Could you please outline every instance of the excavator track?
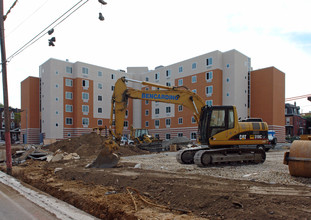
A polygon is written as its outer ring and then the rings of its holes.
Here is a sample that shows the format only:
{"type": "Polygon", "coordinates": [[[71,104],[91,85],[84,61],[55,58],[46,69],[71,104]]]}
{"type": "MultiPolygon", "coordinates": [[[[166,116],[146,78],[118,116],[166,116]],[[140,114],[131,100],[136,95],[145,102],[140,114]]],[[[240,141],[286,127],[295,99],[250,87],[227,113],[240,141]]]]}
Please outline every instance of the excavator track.
{"type": "Polygon", "coordinates": [[[265,161],[266,157],[265,151],[262,149],[251,149],[231,148],[226,148],[222,149],[218,149],[202,150],[196,152],[194,156],[194,163],[199,166],[202,167],[219,164],[235,163],[250,164],[248,163],[255,164],[262,163],[265,161]]]}
{"type": "Polygon", "coordinates": [[[187,149],[179,151],[176,156],[177,161],[182,164],[195,164],[201,167],[204,167],[210,165],[220,164],[237,163],[241,163],[245,164],[252,163],[252,164],[263,163],[266,158],[265,150],[261,149],[226,148],[218,149],[210,149],[208,146],[203,148],[199,148],[187,149]]]}
{"type": "Polygon", "coordinates": [[[144,150],[146,150],[152,152],[159,152],[163,151],[162,142],[152,142],[150,143],[145,143],[137,144],[136,146],[141,149],[144,150]]]}
{"type": "Polygon", "coordinates": [[[201,150],[207,150],[210,148],[206,147],[196,147],[194,148],[181,150],[177,152],[176,157],[176,159],[179,163],[184,164],[194,164],[194,157],[197,152],[201,150]]]}

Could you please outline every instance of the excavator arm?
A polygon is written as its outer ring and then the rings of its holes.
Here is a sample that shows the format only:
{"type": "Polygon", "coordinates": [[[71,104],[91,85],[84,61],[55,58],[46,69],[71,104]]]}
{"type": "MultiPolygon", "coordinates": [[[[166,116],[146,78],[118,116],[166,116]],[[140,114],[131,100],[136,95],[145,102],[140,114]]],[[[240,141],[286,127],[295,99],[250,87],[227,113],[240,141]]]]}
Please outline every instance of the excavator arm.
{"type": "Polygon", "coordinates": [[[201,110],[205,105],[203,100],[195,93],[184,87],[164,86],[159,84],[142,81],[133,80],[123,77],[118,79],[115,85],[111,103],[110,131],[117,141],[122,137],[124,122],[127,106],[128,100],[129,98],[134,99],[148,100],[181,105],[189,109],[194,113],[194,118],[198,123],[200,119],[201,110]],[[156,88],[155,90],[145,90],[145,91],[129,88],[126,84],[128,81],[141,84],[146,86],[150,86],[156,88]],[[115,133],[112,131],[113,121],[115,126],[115,133]]]}

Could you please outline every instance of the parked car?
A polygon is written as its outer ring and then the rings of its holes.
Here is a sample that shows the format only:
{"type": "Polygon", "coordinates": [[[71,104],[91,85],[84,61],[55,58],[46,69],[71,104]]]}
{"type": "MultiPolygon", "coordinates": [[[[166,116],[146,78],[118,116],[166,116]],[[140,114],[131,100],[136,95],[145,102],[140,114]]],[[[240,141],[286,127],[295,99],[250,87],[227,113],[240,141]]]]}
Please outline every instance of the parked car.
{"type": "Polygon", "coordinates": [[[134,141],[129,139],[125,136],[122,136],[120,145],[124,146],[125,145],[130,145],[134,144],[134,141]]]}

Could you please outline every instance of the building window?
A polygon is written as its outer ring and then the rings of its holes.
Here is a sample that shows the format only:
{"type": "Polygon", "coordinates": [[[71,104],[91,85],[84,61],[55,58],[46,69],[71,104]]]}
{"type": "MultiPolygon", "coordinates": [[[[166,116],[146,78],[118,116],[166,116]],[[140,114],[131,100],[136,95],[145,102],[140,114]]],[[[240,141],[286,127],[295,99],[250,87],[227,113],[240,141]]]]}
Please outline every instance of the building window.
{"type": "Polygon", "coordinates": [[[196,123],[196,121],[194,117],[195,116],[192,116],[191,121],[192,124],[196,123]]]}
{"type": "Polygon", "coordinates": [[[155,114],[158,115],[159,113],[160,108],[159,110],[159,108],[155,108],[155,114]]]}
{"type": "Polygon", "coordinates": [[[114,91],[114,86],[111,86],[111,91],[114,91]]]}
{"type": "Polygon", "coordinates": [[[145,110],[145,116],[148,116],[149,114],[149,110],[145,110]]]}
{"type": "Polygon", "coordinates": [[[178,119],[178,124],[183,124],[183,118],[181,117],[179,118],[178,119]]]}
{"type": "Polygon", "coordinates": [[[213,100],[206,100],[206,105],[208,106],[212,106],[213,104],[213,100]]]}
{"type": "Polygon", "coordinates": [[[66,112],[72,112],[73,108],[72,105],[66,105],[66,112]]]}
{"type": "Polygon", "coordinates": [[[167,118],[169,119],[165,119],[165,124],[166,126],[170,126],[171,124],[171,119],[167,118]]]}
{"type": "Polygon", "coordinates": [[[128,110],[126,110],[125,112],[125,116],[127,119],[128,115],[128,110]]]}
{"type": "Polygon", "coordinates": [[[211,82],[213,78],[213,71],[209,71],[211,72],[206,72],[206,80],[207,82],[211,82]]]}
{"type": "Polygon", "coordinates": [[[124,121],[124,127],[128,127],[128,121],[124,121]]]}
{"type": "Polygon", "coordinates": [[[115,79],[115,74],[111,74],[111,79],[115,79]]]}
{"type": "Polygon", "coordinates": [[[158,128],[160,124],[160,121],[158,120],[153,121],[155,122],[155,127],[157,127],[158,128]]]}
{"type": "Polygon", "coordinates": [[[66,125],[72,125],[73,123],[73,118],[66,117],[65,121],[66,120],[65,124],[66,122],[66,125]]]}
{"type": "Polygon", "coordinates": [[[145,80],[147,83],[149,81],[149,77],[146,77],[145,80]]]}
{"type": "Polygon", "coordinates": [[[183,73],[183,67],[181,65],[178,70],[180,74],[182,71],[183,73]]]}
{"type": "Polygon", "coordinates": [[[145,121],[145,127],[149,127],[149,121],[145,121]]]}
{"type": "Polygon", "coordinates": [[[192,140],[196,140],[196,133],[194,132],[193,131],[190,135],[190,139],[192,140]]]}
{"type": "Polygon", "coordinates": [[[84,100],[88,100],[89,98],[89,93],[82,92],[82,99],[84,100]]]}
{"type": "Polygon", "coordinates": [[[73,98],[73,93],[71,92],[65,92],[65,98],[68,99],[72,100],[73,98]]]}
{"type": "Polygon", "coordinates": [[[169,140],[171,136],[169,135],[171,134],[165,134],[165,139],[168,140],[169,140]]]}
{"type": "Polygon", "coordinates": [[[197,76],[192,76],[192,83],[196,83],[197,81],[197,76]]]}
{"type": "Polygon", "coordinates": [[[98,109],[98,113],[102,113],[102,108],[100,106],[98,109]]]}
{"type": "Polygon", "coordinates": [[[228,78],[225,80],[228,82],[231,80],[228,78]]]}
{"type": "Polygon", "coordinates": [[[56,101],[59,101],[58,97],[56,97],[56,101]]]}
{"type": "Polygon", "coordinates": [[[65,85],[69,87],[72,87],[73,85],[73,80],[71,79],[66,79],[65,81],[65,85]]]}
{"type": "Polygon", "coordinates": [[[171,108],[172,107],[168,106],[166,108],[166,113],[171,113],[171,108]]]}
{"type": "Polygon", "coordinates": [[[82,105],[82,112],[87,114],[89,111],[89,106],[87,105],[82,105]]]}
{"type": "Polygon", "coordinates": [[[102,96],[100,95],[98,95],[98,101],[102,101],[102,96]]]}
{"type": "Polygon", "coordinates": [[[89,125],[89,118],[82,118],[82,124],[85,128],[86,127],[89,125]]]}
{"type": "Polygon", "coordinates": [[[60,86],[57,84],[54,86],[57,88],[60,86]]]}
{"type": "Polygon", "coordinates": [[[228,68],[231,66],[228,64],[225,66],[228,68]]]}
{"type": "Polygon", "coordinates": [[[58,123],[56,123],[55,126],[58,127],[58,123]]]}
{"type": "Polygon", "coordinates": [[[102,89],[103,87],[102,83],[98,83],[98,89],[102,89]]]}
{"type": "Polygon", "coordinates": [[[70,137],[71,137],[71,133],[68,133],[67,136],[70,137]]]}
{"type": "Polygon", "coordinates": [[[58,71],[56,71],[55,74],[58,75],[58,71]]]}
{"type": "Polygon", "coordinates": [[[15,124],[12,120],[10,127],[11,125],[11,129],[14,129],[15,128],[15,124]]]}
{"type": "Polygon", "coordinates": [[[103,73],[100,71],[98,71],[98,76],[101,77],[103,76],[103,73]]]}
{"type": "Polygon", "coordinates": [[[182,105],[178,105],[178,111],[181,112],[183,111],[183,106],[182,105]]]}
{"type": "Polygon", "coordinates": [[[213,91],[213,86],[207,86],[206,89],[206,96],[208,96],[208,97],[212,95],[213,91]]]}
{"type": "Polygon", "coordinates": [[[149,104],[149,100],[146,100],[145,103],[145,105],[148,105],[149,104]]]}
{"type": "Polygon", "coordinates": [[[197,93],[197,90],[195,89],[192,90],[193,93],[197,93]]]}
{"type": "Polygon", "coordinates": [[[166,82],[166,86],[170,87],[171,86],[171,82],[166,82]]]}
{"type": "Polygon", "coordinates": [[[99,126],[103,125],[103,120],[99,119],[97,122],[98,127],[99,126]]]}
{"type": "Polygon", "coordinates": [[[59,113],[58,111],[55,112],[57,116],[59,113]]]}
{"type": "Polygon", "coordinates": [[[66,73],[72,74],[72,67],[67,66],[66,69],[66,73]]]}
{"type": "Polygon", "coordinates": [[[179,137],[183,137],[183,133],[177,133],[178,138],[179,137]]]}
{"type": "Polygon", "coordinates": [[[15,115],[14,112],[11,112],[11,119],[14,119],[15,115]]]}
{"type": "Polygon", "coordinates": [[[89,86],[89,81],[87,80],[82,80],[82,84],[83,88],[88,88],[89,86]]]}
{"type": "Polygon", "coordinates": [[[160,77],[159,73],[155,73],[155,80],[158,81],[159,79],[159,75],[160,77]]]}
{"type": "Polygon", "coordinates": [[[166,70],[166,78],[170,78],[171,76],[171,70],[166,70]]]}
{"type": "Polygon", "coordinates": [[[226,96],[229,97],[229,93],[227,93],[226,96]]]}
{"type": "Polygon", "coordinates": [[[178,82],[178,86],[182,86],[183,84],[183,79],[179,79],[178,82]]]}
{"type": "Polygon", "coordinates": [[[192,69],[196,69],[197,67],[197,63],[192,63],[192,69]]]}
{"type": "Polygon", "coordinates": [[[86,67],[82,67],[82,74],[88,74],[88,68],[86,67]]]}
{"type": "Polygon", "coordinates": [[[206,58],[206,64],[207,66],[212,65],[212,58],[208,58],[207,60],[206,58]]]}

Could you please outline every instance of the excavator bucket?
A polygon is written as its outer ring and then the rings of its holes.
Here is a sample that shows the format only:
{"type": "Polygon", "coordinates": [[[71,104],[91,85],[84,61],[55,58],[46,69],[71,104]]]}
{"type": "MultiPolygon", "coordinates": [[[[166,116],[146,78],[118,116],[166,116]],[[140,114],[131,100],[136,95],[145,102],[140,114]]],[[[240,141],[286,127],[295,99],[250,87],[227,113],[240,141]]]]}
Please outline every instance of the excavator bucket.
{"type": "Polygon", "coordinates": [[[285,152],[284,159],[283,163],[287,165],[288,165],[289,169],[290,175],[300,177],[311,177],[311,141],[309,140],[297,140],[292,143],[292,144],[290,148],[290,152],[285,152]]]}
{"type": "Polygon", "coordinates": [[[86,167],[90,168],[111,168],[116,167],[120,159],[118,155],[114,153],[119,147],[114,141],[110,140],[106,141],[105,142],[105,148],[99,153],[97,157],[91,164],[86,167]]]}

